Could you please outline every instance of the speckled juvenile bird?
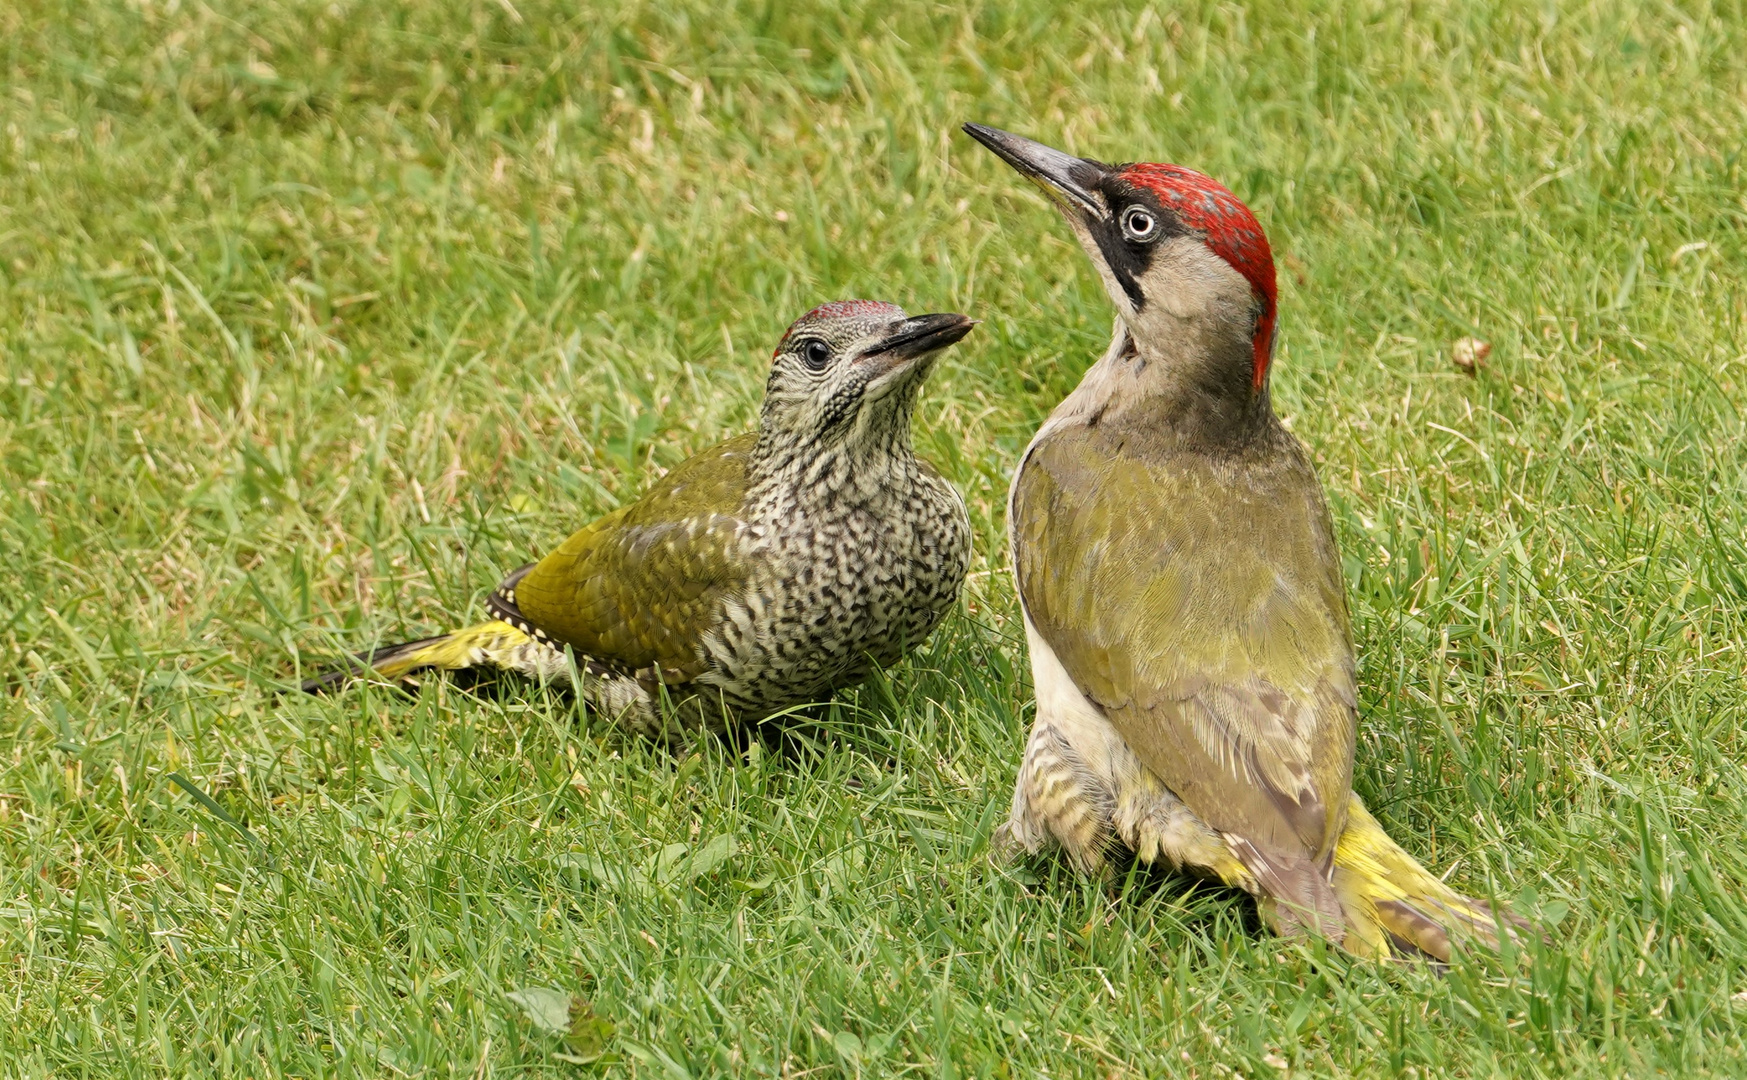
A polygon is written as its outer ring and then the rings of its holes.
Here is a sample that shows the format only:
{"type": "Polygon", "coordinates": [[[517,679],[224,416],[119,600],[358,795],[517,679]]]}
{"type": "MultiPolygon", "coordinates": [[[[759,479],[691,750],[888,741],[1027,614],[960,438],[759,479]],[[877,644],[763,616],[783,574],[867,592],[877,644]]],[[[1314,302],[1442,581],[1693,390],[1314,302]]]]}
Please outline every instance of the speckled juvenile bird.
{"type": "Polygon", "coordinates": [[[1267,239],[1250,210],[1217,181],[1187,168],[1155,164],[1108,166],[974,123],[965,130],[1051,197],[1091,259],[1119,313],[1111,346],[1044,423],[1022,458],[1009,498],[1009,531],[1038,704],[1003,840],[1031,852],[1055,842],[1082,868],[1098,870],[1113,848],[1209,874],[1256,895],[1266,918],[1281,933],[1315,931],[1361,955],[1421,954],[1448,960],[1454,938],[1496,945],[1499,924],[1488,905],[1449,890],[1387,836],[1351,789],[1356,719],[1355,660],[1343,577],[1330,516],[1307,452],[1271,409],[1268,380],[1276,320],[1275,268],[1267,239]]]}
{"type": "MultiPolygon", "coordinates": [[[[652,735],[765,717],[853,684],[922,643],[954,603],[968,569],[972,541],[966,509],[956,490],[912,450],[911,422],[917,397],[940,351],[963,338],[975,323],[961,314],[908,315],[890,302],[844,301],[820,305],[790,325],[775,351],[758,431],[729,440],[680,464],[636,501],[591,523],[542,559],[512,573],[487,601],[492,620],[447,635],[378,650],[365,661],[378,677],[393,679],[421,670],[494,666],[548,679],[569,680],[571,651],[590,707],[631,729],[652,735]]],[[[352,675],[343,670],[305,684],[317,690],[352,675]]]]}

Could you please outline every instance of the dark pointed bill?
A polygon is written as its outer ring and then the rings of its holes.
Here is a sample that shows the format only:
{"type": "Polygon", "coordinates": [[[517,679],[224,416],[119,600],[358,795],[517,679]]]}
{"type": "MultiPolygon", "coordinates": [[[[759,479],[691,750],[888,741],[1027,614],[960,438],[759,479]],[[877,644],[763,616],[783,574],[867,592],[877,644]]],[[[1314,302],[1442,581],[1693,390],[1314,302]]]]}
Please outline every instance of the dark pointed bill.
{"type": "Polygon", "coordinates": [[[959,313],[941,313],[916,316],[897,324],[886,338],[869,349],[861,358],[863,362],[877,358],[890,366],[948,347],[965,337],[975,325],[975,320],[959,313]]]}
{"type": "Polygon", "coordinates": [[[1105,218],[1108,212],[1104,201],[1095,188],[1108,170],[1102,163],[1069,155],[1046,145],[1002,130],[974,123],[964,123],[963,130],[1041,188],[1056,201],[1095,218],[1105,218]]]}

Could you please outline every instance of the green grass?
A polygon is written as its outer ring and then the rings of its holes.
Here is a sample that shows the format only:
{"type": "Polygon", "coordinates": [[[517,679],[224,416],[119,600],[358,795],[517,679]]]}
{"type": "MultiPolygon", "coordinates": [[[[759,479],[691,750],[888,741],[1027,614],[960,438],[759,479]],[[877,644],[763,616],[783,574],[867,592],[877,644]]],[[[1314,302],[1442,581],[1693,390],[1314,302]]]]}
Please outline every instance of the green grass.
{"type": "Polygon", "coordinates": [[[639,1076],[1682,1076],[1747,1074],[1747,606],[1747,289],[1747,7],[1704,2],[1045,5],[666,3],[18,0],[0,7],[0,991],[3,1076],[553,1076],[586,1072],[506,994],[542,985],[587,998],[615,1027],[608,1070],[639,1076]],[[1355,606],[1363,705],[1356,786],[1405,845],[1464,888],[1513,896],[1553,932],[1524,962],[1385,969],[1262,936],[1245,897],[1163,876],[1089,884],[1049,861],[994,867],[985,840],[1008,797],[1030,704],[1001,536],[1005,481],[1028,434],[1104,343],[1111,311],[1060,222],[996,160],[954,132],[966,118],[996,123],[1096,157],[1178,160],[1225,178],[1269,227],[1284,271],[1276,402],[1313,449],[1336,509],[1355,606]],[[521,684],[277,698],[273,690],[338,653],[475,619],[498,575],[639,490],[658,469],[752,423],[774,337],[812,303],[849,295],[972,313],[986,321],[943,365],[918,417],[918,443],[967,493],[979,556],[961,613],[889,679],[743,749],[708,740],[682,757],[580,722],[566,699],[521,684]],[[1451,366],[1450,343],[1475,334],[1496,347],[1475,378],[1451,366]]]}

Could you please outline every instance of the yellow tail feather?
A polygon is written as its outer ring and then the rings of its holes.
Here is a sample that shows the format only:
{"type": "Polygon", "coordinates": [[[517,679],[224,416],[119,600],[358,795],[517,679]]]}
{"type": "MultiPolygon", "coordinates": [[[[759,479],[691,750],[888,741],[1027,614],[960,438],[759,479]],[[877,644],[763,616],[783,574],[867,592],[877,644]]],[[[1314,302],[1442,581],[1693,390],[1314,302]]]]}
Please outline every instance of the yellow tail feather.
{"type": "Polygon", "coordinates": [[[1381,957],[1417,952],[1447,963],[1454,949],[1469,941],[1496,950],[1500,942],[1500,926],[1507,937],[1516,942],[1530,929],[1528,922],[1508,913],[1499,917],[1488,903],[1465,897],[1445,885],[1390,839],[1356,794],[1351,797],[1347,821],[1336,850],[1333,883],[1346,915],[1345,948],[1357,954],[1381,957]]]}
{"type": "Polygon", "coordinates": [[[463,629],[400,649],[387,656],[379,653],[371,658],[371,666],[378,675],[386,679],[396,679],[423,669],[459,670],[489,664],[509,666],[495,661],[497,656],[530,642],[528,636],[503,621],[491,621],[463,629]]]}
{"type": "Polygon", "coordinates": [[[385,647],[360,658],[360,666],[338,670],[306,681],[302,688],[308,692],[318,692],[360,675],[371,674],[386,680],[396,680],[426,669],[457,670],[478,667],[495,667],[549,679],[569,674],[563,654],[503,621],[493,620],[436,637],[385,647]]]}

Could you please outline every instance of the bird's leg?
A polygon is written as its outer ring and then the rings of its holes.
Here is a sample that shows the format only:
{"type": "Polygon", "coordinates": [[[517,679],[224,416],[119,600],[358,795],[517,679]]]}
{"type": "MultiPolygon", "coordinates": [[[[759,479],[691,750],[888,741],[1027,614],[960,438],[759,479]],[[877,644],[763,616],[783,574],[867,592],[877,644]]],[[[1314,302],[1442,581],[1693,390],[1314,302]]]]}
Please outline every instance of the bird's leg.
{"type": "Polygon", "coordinates": [[[994,848],[1002,857],[1014,857],[1021,851],[1035,854],[1053,841],[1059,845],[1077,869],[1094,876],[1106,870],[1106,850],[1111,838],[1111,793],[1096,777],[1065,737],[1048,721],[1040,718],[1031,731],[1014,794],[1009,820],[996,833],[994,848]]]}

